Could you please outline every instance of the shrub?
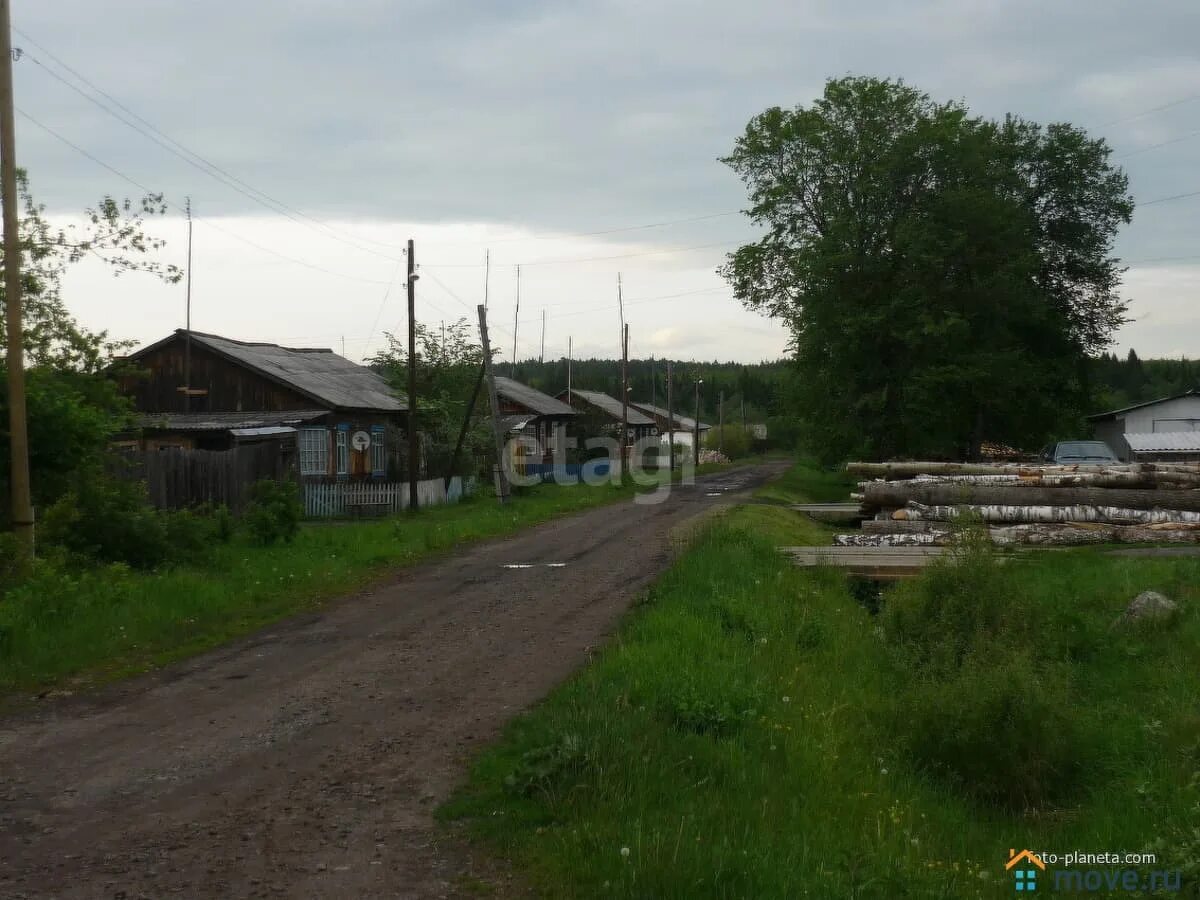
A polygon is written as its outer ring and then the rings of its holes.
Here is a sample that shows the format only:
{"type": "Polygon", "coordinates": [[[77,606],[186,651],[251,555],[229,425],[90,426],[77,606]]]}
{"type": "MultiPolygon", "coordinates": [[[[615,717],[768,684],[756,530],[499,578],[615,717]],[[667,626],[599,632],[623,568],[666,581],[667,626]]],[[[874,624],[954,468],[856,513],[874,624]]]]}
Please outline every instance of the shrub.
{"type": "Polygon", "coordinates": [[[926,678],[898,693],[892,712],[893,725],[901,744],[917,767],[941,778],[977,801],[1017,810],[1039,808],[1068,794],[1076,785],[1086,742],[1071,702],[1070,683],[1062,671],[1043,666],[1021,651],[1010,651],[1003,654],[972,654],[952,678],[926,678]]]}
{"type": "Polygon", "coordinates": [[[41,521],[38,533],[40,543],[60,548],[75,557],[104,562],[120,562],[139,569],[153,568],[169,559],[170,546],[164,519],[148,506],[144,485],[112,478],[97,472],[81,473],[70,490],[48,508],[41,521]]]}
{"type": "Polygon", "coordinates": [[[704,441],[704,447],[708,449],[720,449],[724,455],[731,459],[736,459],[748,456],[752,445],[752,435],[749,430],[740,426],[725,425],[711,428],[704,441]]]}
{"type": "Polygon", "coordinates": [[[251,536],[258,544],[271,545],[278,541],[291,542],[297,533],[303,513],[303,507],[300,501],[297,485],[290,481],[278,482],[271,480],[262,480],[252,485],[250,501],[243,516],[243,521],[251,536]]]}

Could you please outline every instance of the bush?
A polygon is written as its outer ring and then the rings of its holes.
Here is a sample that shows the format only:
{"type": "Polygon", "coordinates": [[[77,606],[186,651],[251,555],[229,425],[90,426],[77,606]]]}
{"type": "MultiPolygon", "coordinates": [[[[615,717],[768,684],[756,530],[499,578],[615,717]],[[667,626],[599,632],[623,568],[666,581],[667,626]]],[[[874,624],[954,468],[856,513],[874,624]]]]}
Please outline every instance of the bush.
{"type": "Polygon", "coordinates": [[[262,480],[252,485],[250,501],[243,516],[243,522],[253,540],[262,545],[271,545],[278,541],[291,542],[298,531],[304,508],[300,500],[297,485],[290,481],[278,482],[271,480],[262,480]]]}
{"type": "Polygon", "coordinates": [[[1041,665],[1025,652],[1009,651],[1002,654],[973,653],[951,678],[925,678],[899,692],[892,713],[892,725],[902,746],[917,767],[939,777],[977,801],[1017,810],[1039,808],[1068,794],[1076,786],[1085,742],[1071,700],[1071,686],[1064,672],[1041,665]]]}
{"type": "Polygon", "coordinates": [[[96,471],[75,477],[73,487],[48,509],[42,518],[38,532],[39,544],[60,548],[71,556],[95,561],[124,563],[138,569],[150,569],[167,561],[170,555],[168,532],[164,519],[148,506],[144,485],[111,478],[96,471]]]}
{"type": "Polygon", "coordinates": [[[719,448],[724,455],[731,459],[743,458],[749,455],[752,443],[752,433],[747,429],[740,426],[725,425],[711,428],[705,438],[703,447],[714,450],[719,448]]]}

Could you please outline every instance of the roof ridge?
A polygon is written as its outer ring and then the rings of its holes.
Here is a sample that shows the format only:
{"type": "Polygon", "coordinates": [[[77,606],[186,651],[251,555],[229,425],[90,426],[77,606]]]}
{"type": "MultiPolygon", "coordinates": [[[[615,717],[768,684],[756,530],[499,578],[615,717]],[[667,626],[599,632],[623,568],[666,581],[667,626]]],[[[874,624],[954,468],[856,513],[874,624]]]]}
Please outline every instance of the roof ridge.
{"type": "MultiPolygon", "coordinates": [[[[210,338],[241,346],[252,347],[270,347],[297,353],[334,353],[331,348],[290,347],[269,341],[247,341],[231,338],[213,333],[202,332],[192,329],[190,333],[192,337],[210,338]]],[[[176,334],[181,335],[189,334],[187,329],[176,329],[176,334]]]]}

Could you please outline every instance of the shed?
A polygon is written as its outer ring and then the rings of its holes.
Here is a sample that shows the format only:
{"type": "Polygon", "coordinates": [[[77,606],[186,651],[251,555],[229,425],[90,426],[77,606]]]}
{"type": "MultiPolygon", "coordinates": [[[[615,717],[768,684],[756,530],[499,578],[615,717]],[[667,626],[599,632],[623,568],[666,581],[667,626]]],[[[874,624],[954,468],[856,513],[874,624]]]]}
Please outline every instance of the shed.
{"type": "Polygon", "coordinates": [[[1175,432],[1127,433],[1123,436],[1130,451],[1131,460],[1141,462],[1191,462],[1200,461],[1200,431],[1173,431],[1175,432]]]}
{"type": "MultiPolygon", "coordinates": [[[[674,416],[670,416],[667,410],[651,404],[632,401],[631,405],[655,420],[658,431],[665,445],[669,439],[668,430],[673,428],[673,442],[675,446],[692,446],[696,428],[696,420],[676,412],[674,416]]],[[[700,422],[699,427],[702,443],[706,433],[712,428],[708,423],[700,422]]]]}
{"type": "Polygon", "coordinates": [[[1200,431],[1200,391],[1190,390],[1180,394],[1141,403],[1087,417],[1093,426],[1096,438],[1107,443],[1120,458],[1127,461],[1131,458],[1133,451],[1125,436],[1133,434],[1153,434],[1200,431]]]}

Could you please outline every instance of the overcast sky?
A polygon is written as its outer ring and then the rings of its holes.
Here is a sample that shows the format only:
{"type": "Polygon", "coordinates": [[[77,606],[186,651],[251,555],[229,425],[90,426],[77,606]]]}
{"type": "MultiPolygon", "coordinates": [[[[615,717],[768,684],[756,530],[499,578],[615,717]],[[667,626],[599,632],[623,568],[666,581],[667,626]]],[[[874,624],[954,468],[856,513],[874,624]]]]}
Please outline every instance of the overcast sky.
{"type": "MultiPolygon", "coordinates": [[[[738,211],[745,203],[741,184],[719,161],[750,118],[767,106],[809,103],[828,77],[850,73],[902,77],[938,99],[960,98],[979,114],[1074,122],[1108,138],[1140,202],[1200,190],[1200,5],[1193,0],[1071,3],[966,0],[835,3],[691,0],[487,0],[380,0],[171,3],[124,0],[13,0],[14,44],[26,53],[15,66],[17,108],[128,178],[194,207],[193,327],[233,337],[341,349],[356,360],[376,351],[405,321],[401,247],[409,237],[417,241],[419,319],[432,323],[471,316],[484,295],[484,249],[491,253],[489,310],[505,359],[512,355],[516,263],[522,263],[519,356],[538,355],[544,309],[546,357],[601,355],[619,354],[616,282],[622,272],[633,355],[754,361],[782,356],[788,336],[777,323],[741,309],[714,272],[726,251],[753,234],[738,211]],[[238,179],[241,192],[223,184],[96,106],[55,76],[91,93],[64,64],[174,141],[238,179]]],[[[1118,335],[1118,351],[1200,357],[1200,196],[1141,207],[1117,247],[1130,266],[1125,289],[1135,321],[1118,335]]],[[[117,280],[86,263],[68,278],[68,305],[84,324],[139,341],[153,341],[183,324],[184,289],[129,275],[117,280]]],[[[36,196],[64,221],[106,193],[137,195],[136,188],[18,114],[18,162],[29,170],[36,196]]],[[[170,242],[162,258],[183,265],[186,242],[183,220],[175,213],[149,227],[170,242]]]]}

